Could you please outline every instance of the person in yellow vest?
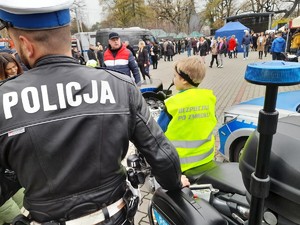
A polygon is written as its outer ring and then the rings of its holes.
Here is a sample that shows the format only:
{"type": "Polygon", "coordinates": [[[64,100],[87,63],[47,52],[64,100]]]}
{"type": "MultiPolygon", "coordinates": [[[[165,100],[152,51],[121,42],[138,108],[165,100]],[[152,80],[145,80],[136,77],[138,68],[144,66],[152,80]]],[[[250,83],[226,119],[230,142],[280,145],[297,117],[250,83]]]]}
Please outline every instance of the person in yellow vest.
{"type": "Polygon", "coordinates": [[[216,98],[212,90],[197,88],[204,78],[206,70],[205,65],[201,58],[196,56],[183,59],[175,63],[174,78],[174,84],[179,92],[175,95],[165,100],[165,110],[161,112],[158,121],[158,123],[168,138],[176,148],[179,155],[182,172],[195,167],[211,162],[214,158],[214,148],[215,138],[213,134],[213,131],[217,123],[215,112],[216,98]]]}
{"type": "Polygon", "coordinates": [[[298,28],[293,35],[291,39],[291,43],[290,50],[291,52],[297,54],[297,56],[300,56],[300,50],[299,52],[300,48],[300,29],[298,28]]]}

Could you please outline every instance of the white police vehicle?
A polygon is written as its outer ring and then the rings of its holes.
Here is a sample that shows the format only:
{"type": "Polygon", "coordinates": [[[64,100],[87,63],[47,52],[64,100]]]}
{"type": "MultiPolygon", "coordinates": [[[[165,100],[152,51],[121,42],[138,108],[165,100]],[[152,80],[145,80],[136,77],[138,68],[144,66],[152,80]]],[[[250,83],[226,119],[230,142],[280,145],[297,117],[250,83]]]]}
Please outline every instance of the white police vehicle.
{"type": "MultiPolygon", "coordinates": [[[[263,109],[264,101],[264,97],[260,97],[240,103],[231,107],[224,112],[224,121],[222,126],[218,129],[220,141],[219,152],[228,160],[238,162],[240,154],[245,144],[247,139],[254,130],[256,129],[257,125],[259,110],[263,109]]],[[[279,113],[279,118],[294,115],[300,115],[300,91],[296,91],[282,92],[278,94],[277,101],[276,109],[279,113]]]]}

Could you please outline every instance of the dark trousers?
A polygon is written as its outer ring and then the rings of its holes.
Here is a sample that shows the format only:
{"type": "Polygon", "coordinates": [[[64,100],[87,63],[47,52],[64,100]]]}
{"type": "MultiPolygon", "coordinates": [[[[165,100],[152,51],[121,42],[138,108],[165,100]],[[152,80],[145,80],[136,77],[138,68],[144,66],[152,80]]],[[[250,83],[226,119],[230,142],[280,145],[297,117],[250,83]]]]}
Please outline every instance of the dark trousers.
{"type": "Polygon", "coordinates": [[[164,61],[166,61],[167,55],[167,51],[164,51],[164,61]]]}
{"type": "Polygon", "coordinates": [[[144,64],[140,64],[138,65],[142,75],[144,81],[146,76],[150,79],[150,77],[148,73],[146,71],[146,67],[145,69],[144,64]]]}
{"type": "Polygon", "coordinates": [[[157,69],[158,62],[158,58],[157,55],[153,55],[155,56],[151,56],[152,60],[153,69],[157,69]]]}
{"type": "Polygon", "coordinates": [[[238,58],[237,57],[238,50],[236,48],[234,51],[234,58],[238,58]]]}
{"type": "Polygon", "coordinates": [[[197,53],[197,47],[193,47],[193,55],[196,55],[197,53]]]}
{"type": "Polygon", "coordinates": [[[219,55],[212,55],[212,58],[210,64],[211,68],[214,62],[215,59],[216,61],[217,67],[218,65],[218,61],[217,56],[219,55]]]}
{"type": "Polygon", "coordinates": [[[282,60],[282,57],[281,52],[273,52],[272,55],[272,60],[282,60]]]}
{"type": "Polygon", "coordinates": [[[262,59],[263,55],[263,51],[259,51],[259,59],[262,59]]]}

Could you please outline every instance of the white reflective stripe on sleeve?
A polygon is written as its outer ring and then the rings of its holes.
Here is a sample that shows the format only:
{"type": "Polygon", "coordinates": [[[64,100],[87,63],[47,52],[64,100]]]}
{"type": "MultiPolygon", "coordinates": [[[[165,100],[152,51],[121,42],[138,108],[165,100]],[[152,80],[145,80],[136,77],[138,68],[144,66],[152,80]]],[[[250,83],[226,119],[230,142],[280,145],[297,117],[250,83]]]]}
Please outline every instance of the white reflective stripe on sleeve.
{"type": "Polygon", "coordinates": [[[180,164],[185,164],[194,163],[200,161],[204,159],[210,155],[214,152],[214,148],[210,149],[210,151],[206,153],[200,155],[183,158],[180,158],[180,164]]]}
{"type": "Polygon", "coordinates": [[[115,60],[105,60],[105,65],[107,66],[111,66],[124,65],[128,65],[128,60],[122,59],[117,59],[115,60]]]}

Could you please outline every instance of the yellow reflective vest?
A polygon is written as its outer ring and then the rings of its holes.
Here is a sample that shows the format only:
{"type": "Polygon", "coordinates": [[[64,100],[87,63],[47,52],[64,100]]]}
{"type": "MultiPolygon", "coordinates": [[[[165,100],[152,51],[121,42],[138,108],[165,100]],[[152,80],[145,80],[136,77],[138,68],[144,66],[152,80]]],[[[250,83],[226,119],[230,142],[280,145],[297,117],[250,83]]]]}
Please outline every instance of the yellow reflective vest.
{"type": "Polygon", "coordinates": [[[294,34],[291,39],[291,44],[290,48],[293,49],[299,49],[300,45],[300,32],[299,32],[295,34],[294,34]]]}
{"type": "Polygon", "coordinates": [[[176,148],[179,154],[182,172],[209,162],[214,158],[214,148],[215,138],[213,134],[213,131],[217,123],[217,120],[215,116],[215,110],[216,98],[214,95],[212,90],[200,89],[193,88],[195,89],[189,89],[179,93],[169,98],[165,102],[168,113],[172,116],[172,118],[165,133],[168,138],[176,148]]]}

